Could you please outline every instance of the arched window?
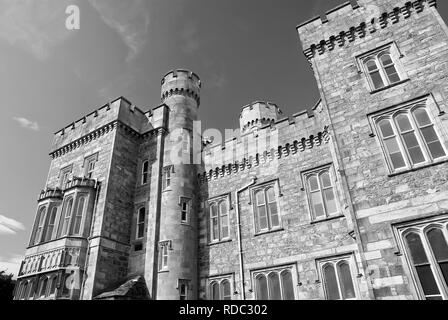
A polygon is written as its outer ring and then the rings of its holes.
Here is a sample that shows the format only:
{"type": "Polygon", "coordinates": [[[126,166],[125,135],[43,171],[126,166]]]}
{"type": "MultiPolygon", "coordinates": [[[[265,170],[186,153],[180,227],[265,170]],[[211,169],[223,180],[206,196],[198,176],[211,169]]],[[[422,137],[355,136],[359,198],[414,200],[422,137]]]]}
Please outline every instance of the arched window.
{"type": "Polygon", "coordinates": [[[48,219],[48,223],[46,231],[45,241],[49,241],[53,239],[53,234],[55,226],[56,217],[58,208],[57,207],[53,207],[51,211],[50,215],[48,219]]]}
{"type": "Polygon", "coordinates": [[[393,171],[404,169],[410,169],[416,166],[432,162],[435,160],[445,157],[446,153],[427,110],[424,106],[418,106],[414,109],[412,106],[384,116],[376,124],[381,137],[381,141],[387,154],[387,159],[393,171]]]}
{"type": "Polygon", "coordinates": [[[215,280],[211,282],[209,287],[210,293],[210,300],[232,300],[231,282],[228,279],[224,278],[226,279],[221,279],[215,280]]]}
{"type": "Polygon", "coordinates": [[[84,196],[80,196],[77,201],[77,205],[72,225],[72,230],[71,234],[74,235],[81,235],[82,233],[81,227],[86,199],[86,197],[84,196]]]}
{"type": "Polygon", "coordinates": [[[336,260],[328,262],[323,265],[322,270],[324,284],[327,300],[351,300],[356,299],[356,294],[354,285],[353,281],[353,277],[351,269],[349,260],[344,259],[340,260],[336,260]]]}
{"type": "Polygon", "coordinates": [[[32,242],[32,244],[36,245],[42,241],[42,234],[44,229],[45,221],[45,217],[46,207],[42,207],[38,212],[38,215],[36,221],[37,225],[36,226],[36,230],[34,238],[32,242]]]}
{"type": "Polygon", "coordinates": [[[57,276],[53,276],[51,279],[50,285],[49,296],[54,296],[56,294],[57,284],[57,276]]]}
{"type": "Polygon", "coordinates": [[[225,240],[230,237],[230,226],[229,213],[228,200],[214,201],[210,206],[210,238],[211,242],[216,242],[225,240]]]}
{"type": "Polygon", "coordinates": [[[136,239],[141,239],[144,237],[145,225],[146,211],[145,207],[143,207],[139,209],[138,213],[137,222],[136,239]]]}
{"type": "Polygon", "coordinates": [[[39,298],[43,298],[46,297],[47,293],[48,278],[46,276],[42,278],[41,277],[39,288],[39,292],[38,294],[39,298]]]}
{"type": "Polygon", "coordinates": [[[391,54],[389,50],[377,52],[363,59],[366,72],[367,72],[369,81],[371,86],[373,90],[377,90],[391,85],[400,82],[401,78],[392,54],[391,54]]]}
{"type": "Polygon", "coordinates": [[[229,280],[225,280],[221,282],[221,288],[222,296],[222,300],[232,300],[231,285],[230,281],[229,280]]]}
{"type": "Polygon", "coordinates": [[[73,198],[68,198],[65,202],[61,218],[61,227],[60,236],[64,236],[68,235],[71,217],[72,216],[73,198]]]}
{"type": "Polygon", "coordinates": [[[280,220],[278,210],[277,196],[273,186],[271,185],[255,191],[254,194],[256,227],[256,231],[259,232],[268,231],[280,227],[280,220]]]}
{"type": "Polygon", "coordinates": [[[29,285],[29,281],[24,281],[23,283],[23,287],[20,294],[20,299],[23,300],[27,299],[27,297],[29,293],[29,288],[28,290],[29,285]]]}
{"type": "Polygon", "coordinates": [[[220,292],[219,283],[217,282],[213,282],[211,285],[211,296],[212,300],[220,300],[220,292]]]}
{"type": "Polygon", "coordinates": [[[29,281],[26,292],[25,299],[27,299],[28,300],[33,298],[34,297],[34,293],[35,289],[34,286],[34,281],[32,280],[30,281],[29,281]]]}
{"type": "Polygon", "coordinates": [[[330,168],[326,168],[312,173],[307,176],[307,189],[311,207],[313,221],[314,220],[324,219],[335,215],[339,212],[337,203],[336,199],[336,195],[334,190],[332,178],[330,174],[330,168]]]}
{"type": "Polygon", "coordinates": [[[256,300],[294,300],[295,298],[294,288],[292,274],[290,268],[286,269],[282,269],[263,272],[259,274],[255,277],[256,291],[256,300]]]}

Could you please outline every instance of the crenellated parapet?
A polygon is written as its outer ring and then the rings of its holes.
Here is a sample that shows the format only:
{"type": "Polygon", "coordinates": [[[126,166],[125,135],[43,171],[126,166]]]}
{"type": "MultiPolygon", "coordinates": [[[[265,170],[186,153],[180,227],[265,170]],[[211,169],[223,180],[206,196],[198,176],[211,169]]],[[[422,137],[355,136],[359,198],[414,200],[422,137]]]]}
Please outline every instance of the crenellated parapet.
{"type": "Polygon", "coordinates": [[[260,128],[264,126],[269,125],[276,122],[282,114],[282,112],[279,107],[275,104],[270,102],[263,102],[257,101],[243,107],[240,116],[240,129],[243,134],[253,129],[260,128]]]}
{"type": "Polygon", "coordinates": [[[353,4],[348,2],[334,9],[327,12],[325,17],[317,17],[297,26],[297,30],[301,39],[305,55],[309,61],[317,55],[322,55],[329,51],[332,51],[364,38],[368,35],[398,23],[403,20],[409,19],[412,15],[420,13],[426,9],[437,6],[437,0],[427,0],[405,1],[401,0],[387,1],[358,0],[358,4],[353,4]]]}
{"type": "Polygon", "coordinates": [[[193,72],[187,70],[179,69],[177,70],[171,71],[166,74],[161,81],[162,87],[161,99],[163,103],[166,103],[166,100],[173,96],[181,95],[182,96],[189,97],[195,100],[198,105],[200,104],[200,90],[202,85],[199,76],[193,72]]]}

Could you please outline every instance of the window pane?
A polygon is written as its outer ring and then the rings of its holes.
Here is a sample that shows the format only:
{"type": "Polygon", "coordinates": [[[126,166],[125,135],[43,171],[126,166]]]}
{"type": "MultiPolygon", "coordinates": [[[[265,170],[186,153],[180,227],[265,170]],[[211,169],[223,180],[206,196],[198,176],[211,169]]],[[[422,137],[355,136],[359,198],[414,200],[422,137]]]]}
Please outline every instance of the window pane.
{"type": "Polygon", "coordinates": [[[267,282],[265,276],[261,275],[260,275],[256,278],[257,292],[257,300],[268,300],[268,293],[267,282]]]}
{"type": "Polygon", "coordinates": [[[55,294],[56,290],[57,281],[57,277],[53,277],[52,280],[50,290],[50,295],[55,294]]]}
{"type": "Polygon", "coordinates": [[[448,248],[446,240],[441,229],[433,229],[427,233],[428,239],[437,262],[446,261],[448,261],[448,248]]]}
{"type": "Polygon", "coordinates": [[[269,275],[269,286],[270,300],[281,300],[281,295],[280,282],[278,273],[274,272],[270,274],[269,275]]]}
{"type": "Polygon", "coordinates": [[[384,83],[379,72],[380,71],[376,71],[371,73],[370,72],[370,76],[375,89],[379,89],[384,87],[384,83]]]}
{"type": "Polygon", "coordinates": [[[84,207],[85,202],[85,198],[83,197],[82,197],[78,200],[78,204],[77,211],[75,217],[74,225],[73,230],[73,234],[79,234],[82,218],[84,207]]]}
{"type": "Polygon", "coordinates": [[[428,263],[427,255],[426,255],[421,239],[419,235],[415,233],[411,233],[406,236],[406,241],[408,245],[414,265],[424,264],[428,263]]]}
{"type": "Polygon", "coordinates": [[[414,164],[418,164],[426,161],[422,151],[415,134],[414,132],[410,132],[403,135],[403,138],[405,142],[405,144],[407,148],[412,161],[414,164]]]}
{"type": "Polygon", "coordinates": [[[320,192],[315,192],[311,194],[311,199],[314,216],[314,218],[325,216],[325,212],[320,192]]]}
{"type": "Polygon", "coordinates": [[[395,135],[390,121],[388,120],[382,120],[379,124],[379,125],[383,138],[387,138],[395,135]]]}
{"type": "Polygon", "coordinates": [[[219,285],[216,281],[215,283],[213,283],[211,287],[212,295],[212,300],[220,300],[219,287],[219,285]]]}
{"type": "Polygon", "coordinates": [[[355,292],[352,279],[350,268],[349,264],[346,261],[338,265],[339,272],[339,276],[341,283],[341,289],[343,296],[344,299],[352,299],[356,298],[355,292]]]}
{"type": "Polygon", "coordinates": [[[434,275],[431,269],[430,265],[423,265],[425,266],[420,266],[416,267],[417,273],[422,287],[425,295],[439,295],[440,293],[439,289],[435,280],[434,275]]]}
{"type": "Polygon", "coordinates": [[[217,217],[212,219],[212,240],[219,240],[219,230],[218,219],[217,217]]]}
{"type": "Polygon", "coordinates": [[[223,296],[223,300],[231,300],[231,289],[230,282],[226,280],[222,282],[222,288],[223,296]]]}
{"type": "Polygon", "coordinates": [[[329,172],[324,172],[326,173],[321,174],[320,178],[321,180],[321,184],[323,188],[331,187],[332,185],[332,184],[329,172]]]}
{"type": "Polygon", "coordinates": [[[445,282],[448,286],[448,262],[444,262],[439,264],[440,268],[441,268],[442,274],[445,280],[445,282]]]}
{"type": "Polygon", "coordinates": [[[395,66],[388,66],[390,67],[386,67],[385,70],[386,73],[390,83],[392,84],[400,81],[400,78],[396,69],[395,66]]]}
{"type": "Polygon", "coordinates": [[[383,66],[387,66],[393,64],[392,58],[391,58],[390,54],[384,54],[384,53],[380,55],[380,60],[383,66]]]}
{"type": "Polygon", "coordinates": [[[223,217],[223,215],[227,215],[227,203],[224,201],[223,200],[220,204],[220,213],[223,217]]]}
{"type": "Polygon", "coordinates": [[[392,139],[385,140],[385,143],[387,151],[388,152],[394,169],[397,169],[402,168],[406,166],[403,156],[399,148],[396,138],[390,138],[392,139]]]}
{"type": "Polygon", "coordinates": [[[262,206],[258,207],[258,217],[259,227],[261,230],[266,229],[268,228],[266,211],[266,207],[265,206],[262,206]]]}
{"type": "Polygon", "coordinates": [[[368,60],[370,61],[366,62],[366,66],[369,72],[373,71],[378,70],[378,68],[376,62],[373,60],[368,60]]]}
{"type": "Polygon", "coordinates": [[[422,134],[429,149],[432,157],[436,159],[442,157],[446,155],[445,151],[443,149],[442,144],[441,144],[433,126],[432,126],[421,129],[422,134]]]}
{"type": "Polygon", "coordinates": [[[326,265],[323,270],[324,272],[325,286],[327,294],[329,300],[341,300],[340,296],[335,272],[333,265],[326,265]]]}
{"type": "Polygon", "coordinates": [[[325,205],[328,214],[336,213],[337,212],[337,208],[336,201],[334,193],[333,188],[330,188],[325,190],[324,189],[323,193],[325,201],[325,205]]]}
{"type": "Polygon", "coordinates": [[[400,114],[402,115],[397,116],[396,121],[397,121],[400,132],[405,132],[413,130],[413,129],[408,116],[404,114],[400,114]]]}
{"type": "Polygon", "coordinates": [[[312,176],[308,179],[310,191],[314,191],[319,190],[319,186],[317,176],[312,176]]]}
{"type": "Polygon", "coordinates": [[[216,217],[217,215],[217,209],[216,205],[212,205],[211,208],[211,217],[216,217]]]}
{"type": "Polygon", "coordinates": [[[229,235],[228,216],[227,215],[221,217],[221,238],[227,238],[229,235]]]}
{"type": "Polygon", "coordinates": [[[277,206],[276,202],[269,204],[270,215],[271,223],[271,227],[277,227],[280,225],[279,220],[277,206]]]}
{"type": "Polygon", "coordinates": [[[413,114],[414,114],[415,117],[419,126],[421,127],[433,124],[426,110],[422,108],[418,108],[420,109],[416,109],[413,114]]]}
{"type": "Polygon", "coordinates": [[[267,196],[267,201],[270,202],[275,202],[276,200],[276,198],[275,193],[273,188],[269,188],[266,192],[267,196]]]}
{"type": "Polygon", "coordinates": [[[256,204],[259,205],[264,205],[265,203],[264,197],[264,193],[261,191],[260,191],[256,193],[256,204]]]}
{"type": "Polygon", "coordinates": [[[283,271],[281,275],[283,290],[283,300],[293,300],[295,299],[293,281],[292,276],[290,271],[283,271]]]}
{"type": "Polygon", "coordinates": [[[145,208],[141,208],[139,211],[138,223],[139,222],[144,222],[145,220],[145,208]]]}

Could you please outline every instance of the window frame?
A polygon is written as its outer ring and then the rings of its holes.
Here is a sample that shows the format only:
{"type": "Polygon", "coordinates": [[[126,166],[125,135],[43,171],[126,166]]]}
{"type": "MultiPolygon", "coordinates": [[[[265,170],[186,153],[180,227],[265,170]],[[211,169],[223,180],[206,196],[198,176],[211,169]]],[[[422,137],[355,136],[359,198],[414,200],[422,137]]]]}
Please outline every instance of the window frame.
{"type": "Polygon", "coordinates": [[[253,217],[254,221],[254,231],[255,235],[259,235],[267,233],[279,231],[283,230],[283,221],[282,223],[280,200],[283,195],[281,192],[279,184],[279,179],[275,179],[275,180],[262,183],[259,184],[250,188],[250,204],[252,204],[253,217]],[[259,223],[258,207],[262,207],[257,205],[257,197],[256,197],[259,192],[263,192],[264,204],[266,214],[267,222],[267,228],[261,229],[259,223]],[[278,225],[273,227],[272,223],[272,218],[270,206],[273,202],[269,202],[267,193],[271,188],[274,193],[275,197],[275,201],[277,213],[278,225]]]}
{"type": "Polygon", "coordinates": [[[251,271],[252,290],[254,294],[254,300],[262,300],[258,298],[258,284],[257,279],[260,275],[264,276],[266,280],[267,292],[268,301],[271,294],[271,289],[269,285],[269,277],[272,273],[276,273],[278,277],[279,281],[279,288],[281,297],[280,301],[285,301],[284,293],[284,284],[282,278],[282,274],[286,271],[290,272],[291,278],[294,297],[293,301],[294,300],[298,300],[299,293],[297,288],[299,284],[299,276],[297,272],[297,264],[287,265],[274,267],[263,269],[255,270],[251,271]]]}
{"type": "Polygon", "coordinates": [[[136,223],[135,240],[141,240],[145,238],[145,234],[146,220],[147,211],[145,206],[141,206],[137,211],[136,223]],[[142,209],[144,212],[144,216],[143,221],[140,221],[140,216],[142,209]],[[141,237],[139,237],[139,234],[140,228],[143,228],[141,237]]]}
{"type": "Polygon", "coordinates": [[[209,278],[207,282],[207,300],[213,301],[217,301],[234,300],[233,295],[235,294],[233,274],[229,275],[217,276],[209,278]],[[224,297],[224,288],[223,283],[228,282],[230,286],[230,299],[223,299],[224,297]],[[215,284],[219,285],[218,286],[219,296],[219,300],[214,300],[213,297],[213,291],[212,286],[215,284]]]}
{"type": "Polygon", "coordinates": [[[81,236],[85,233],[83,232],[84,222],[88,205],[88,194],[86,193],[77,193],[75,197],[76,199],[76,203],[75,201],[76,206],[72,209],[72,215],[70,221],[69,234],[67,235],[72,236],[81,236]],[[78,219],[79,216],[80,218],[79,225],[79,230],[76,234],[74,231],[76,219],[78,219]],[[78,216],[80,200],[83,199],[84,201],[80,217],[79,215],[78,216]]]}
{"type": "Polygon", "coordinates": [[[72,175],[73,171],[73,164],[71,164],[63,168],[59,171],[59,177],[58,175],[59,183],[58,181],[59,188],[64,191],[67,184],[69,180],[70,182],[70,175],[72,175]]]}
{"type": "Polygon", "coordinates": [[[56,229],[57,229],[57,222],[59,207],[59,205],[52,205],[51,209],[47,215],[48,217],[46,223],[45,233],[45,237],[44,242],[48,242],[53,240],[54,239],[53,234],[54,234],[56,229]],[[52,225],[51,221],[54,214],[54,220],[52,225]],[[51,232],[49,232],[50,228],[51,225],[52,227],[51,232]]]}
{"type": "Polygon", "coordinates": [[[191,218],[192,200],[191,198],[183,196],[181,196],[180,198],[179,196],[180,216],[180,220],[181,224],[189,224],[191,218]],[[187,207],[185,208],[184,209],[184,204],[187,207]],[[183,217],[185,214],[185,220],[183,217]]]}
{"type": "Polygon", "coordinates": [[[141,178],[140,182],[141,186],[144,186],[148,184],[149,178],[149,160],[146,160],[142,162],[141,173],[141,178]]]}
{"type": "Polygon", "coordinates": [[[409,269],[411,278],[418,298],[422,300],[427,300],[427,297],[423,289],[412,258],[410,249],[405,238],[409,234],[414,233],[418,235],[425,251],[425,253],[437,286],[439,290],[442,300],[448,300],[448,279],[444,279],[443,275],[438,262],[431,247],[428,237],[429,232],[435,229],[440,229],[442,232],[448,246],[448,219],[437,217],[436,218],[416,221],[409,223],[402,223],[394,226],[394,233],[398,244],[399,250],[398,255],[402,255],[406,263],[405,264],[409,269]]]}
{"type": "Polygon", "coordinates": [[[208,219],[207,223],[209,232],[208,235],[210,245],[229,241],[231,240],[231,214],[232,208],[231,204],[230,193],[225,195],[219,196],[208,200],[207,202],[208,216],[207,214],[208,219]],[[227,236],[223,237],[222,227],[223,223],[222,222],[222,217],[226,217],[227,223],[227,236]],[[217,219],[217,224],[218,238],[214,239],[213,219],[217,219]],[[227,214],[223,215],[221,211],[221,206],[222,202],[226,204],[227,214]],[[212,208],[216,206],[216,216],[212,216],[212,208]]]}
{"type": "Polygon", "coordinates": [[[424,98],[394,107],[369,116],[370,123],[373,129],[373,136],[376,136],[382,152],[384,160],[388,169],[389,174],[393,175],[417,169],[448,160],[448,149],[445,142],[445,136],[442,134],[438,120],[434,115],[431,107],[432,103],[429,99],[424,98]],[[413,162],[397,122],[396,118],[405,113],[410,122],[420,149],[426,161],[415,164],[413,162]],[[382,121],[387,121],[391,124],[395,139],[398,144],[399,150],[405,164],[405,166],[398,168],[394,168],[390,153],[386,145],[385,140],[389,139],[393,136],[384,137],[380,127],[382,121]],[[445,155],[434,159],[421,130],[421,128],[433,127],[445,155]],[[432,124],[420,127],[415,115],[415,112],[419,109],[424,109],[432,124]]]}
{"type": "Polygon", "coordinates": [[[310,218],[312,223],[324,221],[336,218],[343,216],[342,206],[340,201],[341,197],[339,193],[339,188],[338,179],[333,164],[328,164],[321,166],[302,172],[302,190],[305,191],[308,205],[308,209],[310,218]],[[325,187],[321,186],[322,182],[320,177],[326,172],[328,172],[330,178],[331,186],[333,192],[334,200],[336,207],[336,211],[330,214],[327,209],[326,202],[324,195],[324,191],[329,189],[330,187],[325,187]],[[322,203],[324,210],[324,215],[319,217],[315,216],[313,203],[311,193],[315,193],[319,192],[322,203]],[[309,179],[314,176],[318,176],[317,177],[319,188],[318,190],[311,191],[309,185],[309,179]]]}
{"type": "Polygon", "coordinates": [[[162,241],[159,241],[158,264],[158,272],[168,272],[169,270],[169,251],[172,250],[172,244],[171,240],[166,240],[162,241]]]}
{"type": "Polygon", "coordinates": [[[170,190],[172,179],[172,173],[174,173],[174,165],[170,165],[165,167],[162,169],[162,191],[170,190]]]}
{"type": "Polygon", "coordinates": [[[324,267],[328,265],[332,265],[334,269],[337,282],[338,290],[340,299],[336,301],[351,300],[360,300],[361,296],[360,291],[357,280],[357,275],[359,274],[358,269],[355,258],[353,253],[348,254],[323,258],[316,260],[317,267],[319,276],[319,280],[322,284],[322,288],[325,300],[329,300],[327,289],[327,285],[325,279],[324,267]],[[351,278],[355,296],[355,298],[347,299],[343,299],[342,288],[338,267],[342,262],[346,262],[349,266],[351,278]]]}
{"type": "Polygon", "coordinates": [[[84,171],[84,177],[90,179],[94,179],[92,178],[94,171],[95,173],[96,165],[97,161],[98,163],[98,157],[99,153],[98,152],[89,156],[85,157],[83,165],[84,171]],[[91,167],[93,163],[93,168],[91,168],[91,167]]]}
{"type": "Polygon", "coordinates": [[[179,294],[179,300],[182,301],[190,300],[190,296],[189,292],[191,291],[191,282],[190,280],[182,279],[178,279],[178,283],[177,287],[179,294]],[[185,288],[185,292],[181,292],[184,291],[181,289],[185,288]]]}
{"type": "Polygon", "coordinates": [[[356,57],[356,60],[359,73],[365,73],[365,78],[371,93],[375,93],[389,88],[402,83],[409,79],[407,74],[403,66],[401,59],[403,56],[395,42],[390,42],[392,43],[385,44],[356,57]],[[391,81],[385,69],[391,65],[384,66],[380,56],[385,54],[388,54],[390,57],[399,79],[398,81],[394,82],[391,81]],[[383,85],[382,87],[376,88],[373,80],[371,76],[372,73],[367,66],[368,61],[374,61],[378,70],[374,72],[378,72],[382,81],[383,85]]]}
{"type": "Polygon", "coordinates": [[[38,209],[34,225],[34,230],[31,238],[30,245],[31,246],[35,246],[41,243],[42,243],[42,239],[44,232],[46,223],[45,222],[47,214],[48,208],[48,204],[44,204],[46,205],[41,205],[38,209]],[[39,231],[40,229],[40,234],[38,233],[39,231]]]}

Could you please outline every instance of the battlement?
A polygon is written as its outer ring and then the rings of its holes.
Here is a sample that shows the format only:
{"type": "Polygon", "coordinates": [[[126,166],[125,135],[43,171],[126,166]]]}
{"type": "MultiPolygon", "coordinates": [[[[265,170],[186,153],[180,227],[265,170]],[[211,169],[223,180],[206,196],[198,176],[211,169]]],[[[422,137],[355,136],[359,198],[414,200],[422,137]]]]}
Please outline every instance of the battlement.
{"type": "Polygon", "coordinates": [[[270,102],[265,102],[257,101],[243,107],[240,116],[240,129],[242,133],[247,132],[255,128],[260,128],[266,125],[268,125],[277,121],[282,112],[279,107],[275,104],[270,102]]]}
{"type": "Polygon", "coordinates": [[[413,1],[399,0],[357,0],[357,2],[347,2],[329,11],[324,15],[309,20],[297,26],[297,30],[303,46],[305,56],[309,59],[333,50],[337,47],[343,47],[347,44],[366,37],[367,34],[374,33],[379,30],[408,19],[415,13],[420,13],[428,8],[437,6],[437,0],[417,0],[413,1]]]}
{"type": "Polygon", "coordinates": [[[169,72],[163,77],[161,82],[162,86],[161,95],[161,99],[163,103],[168,99],[173,96],[177,95],[181,95],[193,98],[199,105],[200,101],[200,91],[202,84],[200,79],[198,75],[193,72],[186,70],[182,69],[178,69],[169,72]]]}

